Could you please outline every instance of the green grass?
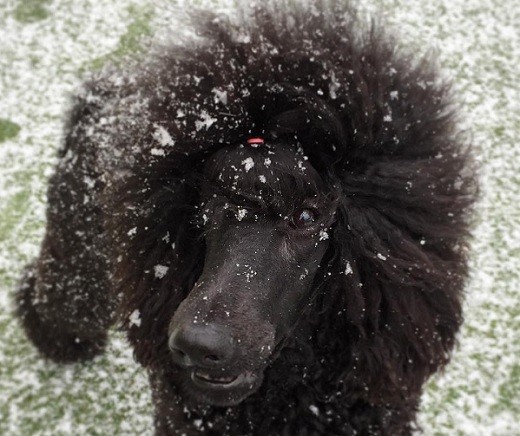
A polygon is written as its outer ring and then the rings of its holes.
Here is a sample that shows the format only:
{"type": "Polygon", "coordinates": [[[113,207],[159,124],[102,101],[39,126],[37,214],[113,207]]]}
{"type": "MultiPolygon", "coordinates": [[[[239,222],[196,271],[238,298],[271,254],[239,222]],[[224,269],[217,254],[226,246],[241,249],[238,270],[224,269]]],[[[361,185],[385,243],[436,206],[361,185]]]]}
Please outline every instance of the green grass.
{"type": "Polygon", "coordinates": [[[14,11],[13,15],[16,20],[22,23],[31,23],[43,20],[49,17],[49,13],[48,6],[51,2],[51,0],[18,0],[17,5],[14,11]]]}
{"type": "Polygon", "coordinates": [[[149,6],[139,7],[131,5],[128,10],[129,14],[131,18],[126,31],[120,38],[118,44],[115,49],[111,52],[95,59],[83,67],[80,72],[87,71],[94,71],[100,69],[109,62],[118,65],[124,60],[130,57],[136,58],[141,53],[144,48],[144,38],[152,35],[151,21],[153,17],[153,9],[149,6]]]}
{"type": "Polygon", "coordinates": [[[7,119],[0,119],[0,143],[5,141],[9,139],[15,138],[21,130],[20,126],[14,122],[7,119]]]}

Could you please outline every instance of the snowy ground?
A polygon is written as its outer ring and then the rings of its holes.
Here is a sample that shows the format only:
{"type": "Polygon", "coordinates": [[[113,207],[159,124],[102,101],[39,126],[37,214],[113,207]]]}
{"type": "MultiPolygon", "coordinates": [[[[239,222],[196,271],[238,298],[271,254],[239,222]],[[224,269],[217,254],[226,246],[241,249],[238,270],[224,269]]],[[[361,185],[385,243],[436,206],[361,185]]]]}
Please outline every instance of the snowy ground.
{"type": "MultiPolygon", "coordinates": [[[[0,9],[0,338],[0,435],[132,435],[151,434],[151,408],[146,376],[134,362],[121,335],[114,334],[107,355],[88,364],[63,367],[43,362],[26,340],[11,313],[12,289],[24,263],[36,254],[44,226],[45,182],[50,173],[56,149],[61,139],[61,122],[67,95],[78,83],[81,72],[98,67],[106,60],[133,51],[147,38],[154,38],[156,29],[177,31],[170,19],[177,3],[204,4],[213,1],[133,0],[2,0],[0,9]]],[[[520,64],[520,0],[369,0],[360,2],[366,12],[383,11],[390,25],[398,29],[404,43],[422,53],[430,47],[447,74],[454,78],[465,112],[465,122],[472,132],[482,166],[482,197],[473,247],[472,278],[467,290],[466,321],[453,362],[445,374],[432,381],[424,398],[420,420],[427,435],[519,435],[520,403],[520,308],[517,294],[520,287],[520,150],[516,143],[520,134],[520,94],[518,69],[520,64]]]]}

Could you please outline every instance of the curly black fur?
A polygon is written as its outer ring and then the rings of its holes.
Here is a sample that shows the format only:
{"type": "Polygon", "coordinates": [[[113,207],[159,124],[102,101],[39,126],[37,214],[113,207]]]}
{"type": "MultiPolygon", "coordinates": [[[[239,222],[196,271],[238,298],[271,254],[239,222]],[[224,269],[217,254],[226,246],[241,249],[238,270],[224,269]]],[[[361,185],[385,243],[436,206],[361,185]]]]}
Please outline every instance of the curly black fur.
{"type": "MultiPolygon", "coordinates": [[[[45,355],[61,362],[89,358],[103,349],[107,328],[119,314],[139,362],[149,370],[156,413],[157,434],[301,435],[410,434],[423,386],[428,377],[447,363],[462,319],[461,303],[466,264],[469,211],[475,199],[476,184],[470,151],[458,133],[450,90],[427,60],[418,63],[396,48],[395,41],[374,25],[366,29],[348,8],[321,2],[308,7],[286,6],[255,9],[239,24],[206,13],[194,19],[202,38],[188,44],[165,47],[124,72],[108,70],[89,81],[75,100],[57,170],[50,183],[47,232],[40,255],[20,288],[18,312],[31,339],[45,355]],[[318,176],[316,191],[334,205],[333,222],[327,226],[329,238],[314,280],[305,315],[299,318],[269,361],[261,386],[234,407],[186,404],[178,388],[184,383],[171,358],[168,342],[172,318],[203,272],[207,230],[199,223],[207,200],[202,188],[209,174],[208,161],[226,162],[224,155],[258,134],[274,150],[293,146],[293,157],[305,156],[318,176]],[[169,267],[163,278],[153,273],[156,264],[169,267]]],[[[308,174],[288,176],[296,186],[271,184],[271,203],[294,202],[290,193],[310,183],[308,174]]],[[[256,171],[236,173],[246,185],[257,175],[256,171]]]]}

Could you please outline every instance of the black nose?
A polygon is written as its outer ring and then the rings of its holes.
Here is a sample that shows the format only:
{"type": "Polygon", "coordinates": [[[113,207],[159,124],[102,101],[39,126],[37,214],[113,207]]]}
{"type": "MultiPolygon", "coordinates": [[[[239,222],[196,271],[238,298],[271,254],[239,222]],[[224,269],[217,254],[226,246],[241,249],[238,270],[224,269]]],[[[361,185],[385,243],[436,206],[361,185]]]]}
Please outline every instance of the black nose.
{"type": "Polygon", "coordinates": [[[234,353],[235,343],[227,328],[213,324],[201,325],[203,324],[190,324],[175,328],[169,338],[169,346],[173,354],[174,361],[183,366],[219,367],[228,362],[234,353]]]}

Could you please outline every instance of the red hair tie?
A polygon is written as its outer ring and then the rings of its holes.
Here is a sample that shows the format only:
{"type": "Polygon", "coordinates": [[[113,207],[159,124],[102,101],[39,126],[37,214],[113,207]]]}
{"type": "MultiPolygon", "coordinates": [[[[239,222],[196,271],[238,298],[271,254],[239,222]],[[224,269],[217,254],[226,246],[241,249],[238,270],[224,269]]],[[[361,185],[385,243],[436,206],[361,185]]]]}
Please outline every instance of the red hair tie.
{"type": "Polygon", "coordinates": [[[259,137],[253,137],[248,139],[247,140],[247,144],[254,145],[264,144],[264,139],[259,137]]]}

